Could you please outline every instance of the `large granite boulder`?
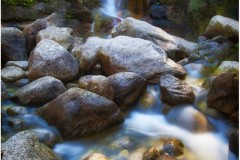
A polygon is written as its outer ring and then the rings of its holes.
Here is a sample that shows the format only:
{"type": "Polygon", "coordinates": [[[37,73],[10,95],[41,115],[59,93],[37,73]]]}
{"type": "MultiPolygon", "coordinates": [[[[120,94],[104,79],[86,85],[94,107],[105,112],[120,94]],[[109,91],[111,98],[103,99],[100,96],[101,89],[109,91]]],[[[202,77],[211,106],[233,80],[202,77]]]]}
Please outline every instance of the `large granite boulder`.
{"type": "Polygon", "coordinates": [[[97,76],[91,75],[87,75],[82,77],[81,77],[78,82],[79,87],[88,91],[93,92],[97,94],[107,98],[111,100],[113,100],[114,96],[114,91],[110,83],[108,78],[104,76],[100,75],[95,75],[97,76]]]}
{"type": "Polygon", "coordinates": [[[221,74],[214,79],[212,83],[211,88],[209,92],[207,97],[207,101],[208,107],[214,108],[215,109],[227,115],[231,115],[232,114],[238,110],[239,100],[239,75],[236,73],[232,72],[229,72],[221,74]]]}
{"type": "Polygon", "coordinates": [[[215,15],[210,21],[203,35],[209,38],[212,38],[221,35],[226,37],[230,39],[238,40],[239,36],[239,22],[230,18],[224,17],[219,15],[215,15]]]}
{"type": "Polygon", "coordinates": [[[10,61],[16,61],[27,60],[26,41],[25,36],[24,38],[23,32],[18,29],[14,27],[2,27],[1,30],[1,48],[2,60],[3,62],[10,61]]]}
{"type": "Polygon", "coordinates": [[[36,47],[32,52],[29,58],[29,76],[28,74],[29,79],[34,80],[41,77],[46,76],[52,76],[63,81],[69,81],[75,78],[78,73],[79,69],[79,66],[77,62],[69,52],[63,47],[57,43],[51,40],[45,39],[44,39],[38,43],[36,47]]]}
{"type": "Polygon", "coordinates": [[[71,28],[65,27],[49,27],[45,29],[38,32],[36,39],[37,43],[41,41],[43,39],[49,39],[54,41],[61,45],[67,50],[69,49],[74,41],[74,39],[71,34],[73,30],[71,28]]]}
{"type": "Polygon", "coordinates": [[[179,37],[174,36],[167,33],[161,29],[157,27],[155,27],[150,24],[146,22],[142,21],[129,17],[125,19],[115,27],[112,31],[112,36],[115,37],[121,35],[133,37],[137,38],[141,38],[147,40],[148,40],[159,46],[166,52],[169,57],[170,58],[176,61],[178,61],[186,57],[188,54],[196,49],[196,43],[190,42],[183,39],[179,37]]]}
{"type": "Polygon", "coordinates": [[[122,73],[117,73],[108,77],[109,80],[112,87],[113,87],[114,93],[114,100],[118,105],[121,110],[125,110],[131,105],[139,99],[141,95],[145,92],[146,86],[146,79],[141,76],[135,73],[131,72],[120,72],[122,73]]]}
{"type": "Polygon", "coordinates": [[[1,70],[1,78],[3,81],[3,82],[7,83],[11,83],[16,81],[27,76],[26,75],[25,73],[21,68],[13,66],[9,66],[4,68],[1,70]]]}
{"type": "Polygon", "coordinates": [[[177,78],[169,74],[165,74],[167,75],[162,75],[160,78],[160,87],[162,100],[167,103],[173,105],[185,104],[190,103],[194,103],[195,97],[195,96],[191,87],[187,84],[183,82],[177,78]]]}
{"type": "Polygon", "coordinates": [[[58,158],[52,150],[43,144],[38,141],[36,134],[33,133],[35,132],[28,131],[24,131],[17,133],[17,134],[10,138],[4,143],[1,146],[1,160],[17,159],[21,160],[28,159],[39,159],[54,160],[58,159],[58,158]]]}
{"type": "Polygon", "coordinates": [[[36,113],[47,121],[50,125],[54,125],[58,128],[64,138],[72,139],[76,139],[96,133],[100,132],[104,130],[117,124],[122,123],[124,119],[122,113],[114,102],[96,94],[82,89],[76,88],[71,88],[62,94],[52,101],[45,105],[37,109],[36,113]]]}
{"type": "Polygon", "coordinates": [[[28,25],[25,26],[23,32],[26,39],[27,51],[29,53],[35,48],[36,44],[36,37],[39,31],[51,26],[55,26],[59,27],[64,26],[65,22],[64,16],[61,15],[56,13],[53,13],[47,17],[42,19],[38,19],[32,23],[28,25]]]}
{"type": "Polygon", "coordinates": [[[53,77],[49,76],[45,76],[45,77],[40,78],[19,89],[15,92],[14,93],[12,98],[16,99],[22,104],[44,104],[52,100],[62,93],[66,90],[64,84],[59,80],[53,77]]]}
{"type": "Polygon", "coordinates": [[[106,40],[94,37],[89,39],[89,43],[96,44],[100,44],[98,48],[95,52],[97,51],[98,59],[99,57],[99,62],[104,72],[108,76],[120,72],[133,72],[137,73],[142,76],[150,83],[158,83],[160,75],[168,73],[180,78],[185,78],[185,72],[181,65],[177,64],[167,57],[166,53],[158,46],[149,41],[137,38],[133,38],[124,36],[118,36],[118,37],[111,39],[106,40]]]}

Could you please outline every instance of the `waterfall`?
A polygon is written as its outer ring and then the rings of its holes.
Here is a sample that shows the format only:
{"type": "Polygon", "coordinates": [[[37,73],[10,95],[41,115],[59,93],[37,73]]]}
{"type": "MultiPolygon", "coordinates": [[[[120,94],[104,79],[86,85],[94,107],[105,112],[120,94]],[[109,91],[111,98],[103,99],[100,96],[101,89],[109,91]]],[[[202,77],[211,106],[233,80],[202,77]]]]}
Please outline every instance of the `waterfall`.
{"type": "Polygon", "coordinates": [[[115,3],[115,0],[105,0],[104,7],[103,5],[104,11],[105,13],[113,17],[117,17],[117,11],[115,3]]]}
{"type": "Polygon", "coordinates": [[[91,25],[91,31],[89,32],[94,32],[95,30],[95,21],[93,21],[91,25]]]}

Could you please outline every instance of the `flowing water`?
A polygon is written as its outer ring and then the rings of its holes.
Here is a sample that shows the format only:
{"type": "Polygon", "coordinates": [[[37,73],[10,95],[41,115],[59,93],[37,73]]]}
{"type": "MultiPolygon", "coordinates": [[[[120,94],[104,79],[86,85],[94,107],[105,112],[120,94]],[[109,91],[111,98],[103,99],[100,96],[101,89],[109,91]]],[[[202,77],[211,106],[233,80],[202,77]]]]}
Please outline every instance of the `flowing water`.
{"type": "MultiPolygon", "coordinates": [[[[114,128],[107,130],[102,133],[86,138],[80,140],[70,141],[61,141],[54,146],[53,149],[63,160],[78,160],[88,153],[95,152],[99,152],[105,155],[111,159],[123,159],[136,160],[140,159],[144,152],[148,147],[155,146],[161,148],[163,143],[162,138],[174,137],[180,139],[184,144],[184,154],[177,159],[186,160],[237,160],[237,157],[230,152],[228,146],[228,138],[229,134],[233,129],[218,113],[210,114],[206,111],[206,96],[208,91],[200,86],[207,77],[196,71],[186,70],[188,75],[185,81],[193,88],[196,96],[196,100],[194,104],[190,105],[176,106],[170,110],[161,100],[161,93],[158,85],[148,85],[146,92],[136,104],[132,108],[132,109],[125,113],[125,119],[124,123],[114,128]],[[201,132],[194,131],[195,120],[194,115],[200,111],[204,113],[205,120],[204,123],[211,125],[211,127],[201,132]],[[130,145],[127,147],[116,147],[113,142],[120,138],[124,138],[125,136],[130,141],[130,145]]],[[[49,126],[44,120],[34,114],[35,106],[28,106],[28,114],[18,117],[23,119],[25,125],[24,129],[17,130],[12,129],[7,123],[8,117],[6,110],[7,108],[18,105],[13,102],[9,101],[2,102],[3,119],[5,119],[2,123],[2,136],[7,138],[22,130],[40,128],[46,128],[56,133],[59,133],[53,126],[49,126]]],[[[105,13],[114,17],[117,17],[117,11],[115,2],[112,0],[106,0],[103,8],[105,13]]],[[[8,87],[8,92],[14,92],[18,87],[10,84],[8,87]]],[[[91,32],[94,32],[94,27],[92,27],[91,32]]]]}

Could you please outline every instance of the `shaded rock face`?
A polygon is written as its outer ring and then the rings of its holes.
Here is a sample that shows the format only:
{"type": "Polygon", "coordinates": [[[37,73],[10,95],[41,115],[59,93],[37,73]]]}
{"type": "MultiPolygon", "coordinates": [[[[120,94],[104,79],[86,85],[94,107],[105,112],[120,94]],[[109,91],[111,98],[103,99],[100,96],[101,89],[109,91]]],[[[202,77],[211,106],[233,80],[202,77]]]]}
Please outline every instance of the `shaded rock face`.
{"type": "Polygon", "coordinates": [[[7,114],[9,114],[11,116],[15,116],[27,114],[28,112],[27,108],[25,107],[17,106],[13,106],[15,107],[11,107],[6,110],[7,114]]]}
{"type": "Polygon", "coordinates": [[[239,75],[236,73],[228,72],[219,75],[213,80],[212,85],[207,97],[207,101],[208,107],[214,108],[215,109],[227,115],[230,115],[237,111],[238,111],[239,99],[239,75]]]}
{"type": "Polygon", "coordinates": [[[80,7],[76,8],[76,7],[68,9],[67,12],[67,14],[72,16],[75,20],[76,19],[81,22],[88,23],[92,23],[94,19],[93,18],[91,12],[88,8],[81,6],[83,7],[80,7]]]}
{"type": "Polygon", "coordinates": [[[63,27],[49,27],[45,29],[38,32],[36,39],[37,43],[41,41],[43,39],[47,39],[52,40],[56,42],[62,46],[67,50],[69,49],[74,41],[74,39],[71,35],[71,34],[73,30],[71,28],[63,27]]]}
{"type": "Polygon", "coordinates": [[[9,61],[5,64],[6,68],[8,66],[13,66],[18,67],[25,71],[28,70],[28,61],[9,61]]]}
{"type": "Polygon", "coordinates": [[[32,23],[28,25],[25,26],[23,32],[26,39],[27,51],[29,53],[33,50],[36,45],[36,37],[39,31],[51,26],[55,26],[59,27],[64,25],[66,23],[63,16],[59,14],[55,13],[54,13],[43,19],[38,19],[32,23]]]}
{"type": "Polygon", "coordinates": [[[170,59],[168,59],[166,53],[159,47],[151,42],[142,39],[123,36],[118,36],[118,37],[111,39],[105,41],[99,38],[92,38],[88,40],[95,44],[100,41],[103,43],[99,47],[97,53],[99,60],[100,65],[101,65],[104,72],[107,76],[120,72],[133,72],[137,73],[147,79],[148,83],[152,83],[155,84],[159,82],[159,75],[167,73],[172,74],[182,79],[185,75],[185,72],[182,67],[174,62],[170,59]]]}
{"type": "Polygon", "coordinates": [[[2,27],[1,30],[1,49],[2,59],[4,62],[9,61],[16,61],[27,60],[26,42],[23,32],[14,27],[2,27]]]}
{"type": "Polygon", "coordinates": [[[146,86],[146,80],[141,76],[135,73],[131,72],[121,72],[108,77],[109,80],[112,87],[113,87],[114,93],[114,100],[118,105],[121,110],[125,110],[131,105],[139,99],[141,95],[145,92],[146,86]]]}
{"type": "Polygon", "coordinates": [[[11,83],[16,81],[27,76],[26,75],[25,73],[21,68],[13,66],[8,66],[1,70],[1,78],[3,81],[3,82],[7,83],[11,83]]]}
{"type": "Polygon", "coordinates": [[[230,136],[229,141],[229,148],[232,152],[238,156],[239,156],[239,131],[237,131],[233,132],[230,136]]]}
{"type": "Polygon", "coordinates": [[[114,92],[112,87],[107,77],[99,75],[98,76],[88,75],[80,78],[78,82],[80,88],[84,89],[88,91],[93,92],[97,94],[107,98],[111,100],[113,100],[114,96],[114,92]]]}
{"type": "Polygon", "coordinates": [[[156,147],[152,147],[148,149],[144,152],[143,157],[142,159],[145,160],[156,160],[160,155],[160,154],[156,147]]]}
{"type": "Polygon", "coordinates": [[[58,159],[57,157],[52,150],[47,147],[39,142],[37,139],[37,137],[33,132],[27,131],[22,131],[24,132],[20,132],[15,135],[7,140],[6,142],[2,144],[1,149],[1,158],[2,160],[17,159],[44,159],[53,160],[58,159]]]}
{"type": "Polygon", "coordinates": [[[1,100],[3,101],[7,99],[8,97],[7,89],[3,81],[1,79],[1,100]]]}
{"type": "Polygon", "coordinates": [[[36,113],[47,121],[51,125],[56,126],[59,130],[64,138],[72,139],[76,139],[81,138],[84,136],[88,136],[92,134],[100,132],[107,128],[123,122],[124,119],[122,114],[115,103],[105,98],[94,93],[77,88],[71,88],[55,99],[49,103],[37,109],[36,113]]]}
{"type": "Polygon", "coordinates": [[[150,0],[129,0],[128,3],[128,9],[132,12],[138,14],[142,14],[147,12],[149,8],[150,2],[150,0]]]}
{"type": "Polygon", "coordinates": [[[125,19],[115,27],[112,31],[112,36],[115,37],[121,35],[133,37],[137,38],[141,38],[147,40],[148,40],[159,46],[166,52],[169,57],[170,58],[176,61],[178,61],[184,58],[188,55],[189,52],[191,52],[197,48],[196,43],[190,42],[178,37],[171,35],[170,35],[161,29],[153,26],[152,25],[142,21],[134,19],[134,18],[129,17],[125,19]]]}
{"type": "Polygon", "coordinates": [[[46,76],[38,79],[23,87],[19,89],[15,92],[14,93],[12,98],[15,99],[16,99],[22,104],[43,104],[48,102],[55,98],[59,95],[63,93],[65,91],[65,87],[63,83],[59,80],[55,78],[50,76],[46,76]]]}
{"type": "Polygon", "coordinates": [[[69,52],[64,48],[62,46],[51,40],[43,39],[44,40],[40,41],[29,57],[29,76],[28,74],[29,79],[33,80],[44,76],[52,76],[59,79],[63,81],[69,81],[75,78],[78,73],[79,69],[79,66],[77,62],[69,52]]]}
{"type": "Polygon", "coordinates": [[[235,20],[225,17],[219,15],[215,15],[210,21],[203,35],[207,37],[212,38],[219,35],[222,35],[230,39],[237,40],[238,40],[239,36],[239,22],[235,20]]]}
{"type": "Polygon", "coordinates": [[[193,103],[195,99],[195,96],[191,87],[187,84],[183,82],[177,78],[171,75],[167,74],[166,75],[162,75],[160,78],[160,89],[162,97],[162,100],[167,103],[172,105],[176,105],[189,103],[193,103]]]}

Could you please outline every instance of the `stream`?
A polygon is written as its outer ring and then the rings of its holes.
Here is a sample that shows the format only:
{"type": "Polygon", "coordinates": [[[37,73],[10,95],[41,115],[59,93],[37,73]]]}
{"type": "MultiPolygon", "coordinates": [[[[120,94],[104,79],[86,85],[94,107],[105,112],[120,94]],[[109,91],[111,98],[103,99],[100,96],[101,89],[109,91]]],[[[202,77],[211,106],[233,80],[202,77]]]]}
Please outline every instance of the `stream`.
{"type": "MultiPolygon", "coordinates": [[[[175,106],[171,108],[162,102],[159,85],[148,85],[145,93],[133,107],[125,113],[125,121],[120,125],[96,135],[78,140],[70,141],[62,140],[53,146],[53,149],[62,160],[78,160],[83,158],[86,154],[91,153],[98,152],[103,154],[110,159],[121,160],[128,159],[133,160],[137,160],[139,156],[143,154],[146,149],[152,146],[156,146],[160,148],[163,144],[162,139],[174,137],[182,141],[184,145],[184,154],[176,159],[183,160],[237,160],[238,158],[229,150],[228,143],[228,136],[234,128],[218,113],[210,113],[206,110],[207,106],[206,102],[208,90],[201,87],[202,84],[208,77],[196,71],[186,70],[187,76],[184,81],[193,88],[196,98],[194,104],[188,104],[179,106],[175,106]],[[212,126],[206,131],[200,132],[194,130],[196,120],[194,115],[199,112],[204,114],[204,118],[206,115],[206,123],[212,126]],[[123,146],[117,146],[114,142],[119,139],[123,139],[123,146]]],[[[27,106],[28,110],[28,113],[14,118],[22,118],[24,122],[24,128],[16,129],[9,127],[8,119],[12,119],[6,113],[7,108],[19,105],[9,100],[2,102],[2,117],[7,117],[2,122],[2,137],[7,138],[22,130],[45,128],[59,135],[57,129],[52,126],[50,126],[41,118],[35,115],[34,112],[35,108],[40,106],[27,106]]],[[[113,17],[122,18],[117,16],[118,10],[113,0],[106,0],[102,10],[107,14],[113,17]]],[[[20,87],[13,84],[7,84],[7,89],[9,93],[12,93],[20,87]]],[[[94,32],[94,24],[93,22],[90,32],[94,32]]]]}

